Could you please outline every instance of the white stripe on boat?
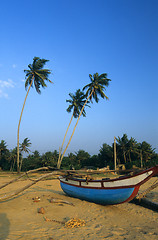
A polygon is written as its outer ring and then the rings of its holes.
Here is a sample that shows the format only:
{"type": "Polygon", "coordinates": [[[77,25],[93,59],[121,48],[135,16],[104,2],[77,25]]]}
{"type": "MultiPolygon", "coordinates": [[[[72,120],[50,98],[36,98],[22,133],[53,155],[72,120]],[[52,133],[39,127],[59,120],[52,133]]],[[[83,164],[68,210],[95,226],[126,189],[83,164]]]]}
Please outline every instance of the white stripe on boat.
{"type": "Polygon", "coordinates": [[[79,184],[80,186],[79,181],[74,181],[70,179],[66,180],[65,178],[60,178],[63,182],[68,183],[70,184],[79,186],[79,184]]]}
{"type": "Polygon", "coordinates": [[[84,187],[88,187],[100,188],[102,187],[101,182],[103,185],[103,187],[108,188],[122,187],[133,186],[138,184],[143,181],[153,173],[152,169],[151,171],[147,172],[144,173],[139,175],[124,179],[120,179],[112,181],[89,181],[87,182],[83,181],[79,181],[80,180],[75,181],[71,179],[67,179],[62,177],[59,177],[62,182],[73,185],[84,187]],[[80,183],[80,182],[81,182],[81,186],[80,183]]]}
{"type": "Polygon", "coordinates": [[[85,182],[81,182],[81,186],[88,187],[99,187],[100,189],[101,185],[101,182],[88,182],[88,184],[85,182]]]}
{"type": "Polygon", "coordinates": [[[136,185],[141,182],[145,180],[147,177],[153,173],[153,171],[148,171],[150,172],[147,172],[143,174],[136,176],[131,177],[133,178],[122,179],[121,181],[121,179],[117,181],[109,182],[103,182],[103,186],[106,187],[116,187],[125,186],[136,185]]]}

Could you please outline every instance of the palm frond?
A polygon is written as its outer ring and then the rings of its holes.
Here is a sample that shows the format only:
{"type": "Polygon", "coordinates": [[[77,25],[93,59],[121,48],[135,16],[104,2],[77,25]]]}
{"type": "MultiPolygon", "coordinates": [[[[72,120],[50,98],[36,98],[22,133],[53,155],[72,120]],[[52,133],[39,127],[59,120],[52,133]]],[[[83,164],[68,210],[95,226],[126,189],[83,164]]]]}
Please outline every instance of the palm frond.
{"type": "MultiPolygon", "coordinates": [[[[38,93],[40,94],[41,92],[40,87],[44,87],[43,88],[47,87],[45,81],[47,81],[51,83],[54,83],[48,78],[49,76],[50,73],[51,75],[51,71],[48,69],[43,69],[44,66],[46,62],[50,61],[45,59],[41,59],[38,57],[34,57],[33,59],[33,63],[28,65],[29,70],[25,70],[23,71],[27,74],[25,76],[26,80],[25,85],[25,90],[31,83],[33,77],[34,81],[34,85],[37,92],[38,93]]],[[[33,88],[33,85],[32,86],[33,88]]]]}
{"type": "Polygon", "coordinates": [[[40,89],[41,83],[38,77],[38,76],[35,75],[34,80],[34,85],[36,90],[38,94],[41,94],[41,90],[40,89]]]}
{"type": "MultiPolygon", "coordinates": [[[[25,88],[27,91],[27,88],[31,83],[33,76],[31,73],[26,80],[25,83],[25,88]]],[[[32,86],[33,88],[33,85],[32,86]]]]}
{"type": "Polygon", "coordinates": [[[111,80],[107,78],[107,73],[104,73],[100,75],[98,73],[94,73],[93,76],[90,74],[89,75],[91,82],[92,83],[90,83],[85,86],[84,86],[83,90],[87,89],[86,94],[87,98],[90,94],[90,100],[93,104],[92,98],[93,99],[98,103],[99,99],[99,96],[101,96],[101,98],[105,98],[107,99],[109,98],[105,95],[104,91],[106,91],[105,87],[103,86],[107,86],[109,85],[109,81],[111,81],[111,80]]]}
{"type": "MultiPolygon", "coordinates": [[[[69,93],[69,95],[71,99],[65,101],[67,102],[71,103],[70,104],[68,108],[67,107],[67,112],[71,112],[73,108],[73,114],[74,118],[77,118],[79,116],[80,112],[84,105],[86,101],[86,97],[84,93],[84,92],[79,89],[77,90],[76,90],[75,94],[69,93]]],[[[83,110],[82,114],[85,118],[86,114],[85,110],[83,110]]],[[[88,103],[85,105],[88,106],[88,103]]]]}
{"type": "Polygon", "coordinates": [[[47,62],[50,60],[43,59],[37,58],[39,57],[34,57],[33,61],[33,65],[32,63],[34,69],[39,70],[37,69],[42,69],[46,63],[47,62]]]}

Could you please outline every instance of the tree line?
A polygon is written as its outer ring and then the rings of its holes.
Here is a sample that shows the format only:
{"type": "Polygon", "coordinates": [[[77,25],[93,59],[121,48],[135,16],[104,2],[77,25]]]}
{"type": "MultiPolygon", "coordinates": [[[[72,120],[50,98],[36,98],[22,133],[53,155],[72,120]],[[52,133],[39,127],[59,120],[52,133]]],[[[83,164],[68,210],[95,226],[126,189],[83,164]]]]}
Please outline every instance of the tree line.
{"type": "MultiPolygon", "coordinates": [[[[117,160],[117,164],[124,164],[127,169],[132,168],[134,164],[137,167],[148,167],[153,166],[158,164],[158,155],[155,151],[150,144],[145,141],[139,143],[132,137],[129,139],[126,133],[122,135],[124,136],[116,138],[117,160]]],[[[61,169],[78,169],[89,168],[93,169],[102,168],[109,166],[112,170],[114,167],[114,144],[110,145],[105,143],[103,143],[99,150],[99,153],[91,156],[89,153],[81,149],[74,153],[70,153],[66,156],[64,156],[61,165],[61,169]]],[[[31,141],[26,137],[20,145],[19,150],[19,166],[21,171],[26,171],[37,168],[47,166],[57,167],[59,156],[60,153],[56,150],[47,152],[41,155],[39,151],[30,152],[31,141]],[[29,155],[23,158],[24,153],[29,155]]],[[[5,171],[16,171],[17,167],[17,147],[11,150],[8,149],[7,144],[4,140],[1,140],[0,145],[0,168],[5,171]]]]}

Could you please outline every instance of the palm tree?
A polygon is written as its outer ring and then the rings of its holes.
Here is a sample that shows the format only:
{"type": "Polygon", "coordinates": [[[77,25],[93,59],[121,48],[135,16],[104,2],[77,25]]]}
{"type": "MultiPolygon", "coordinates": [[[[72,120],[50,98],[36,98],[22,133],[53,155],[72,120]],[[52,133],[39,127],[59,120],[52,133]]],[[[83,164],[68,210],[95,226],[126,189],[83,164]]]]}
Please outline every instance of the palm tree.
{"type": "MultiPolygon", "coordinates": [[[[63,140],[62,145],[59,150],[59,156],[58,160],[57,167],[58,168],[60,169],[61,163],[61,159],[60,161],[61,154],[65,140],[66,136],[70,126],[74,116],[74,118],[77,118],[78,117],[82,108],[85,103],[86,99],[85,101],[86,96],[85,96],[84,92],[83,92],[79,89],[74,93],[76,94],[69,93],[70,98],[72,99],[68,100],[65,101],[70,103],[70,104],[68,108],[67,107],[67,112],[70,113],[73,109],[73,112],[68,126],[63,140]]],[[[82,114],[85,118],[86,117],[86,113],[84,109],[83,111],[82,114]]],[[[87,104],[85,105],[89,107],[87,104]]]]}
{"type": "Polygon", "coordinates": [[[23,144],[20,144],[21,160],[20,167],[20,171],[22,167],[23,157],[22,152],[29,153],[30,151],[29,147],[31,146],[31,143],[29,139],[27,138],[25,138],[23,142],[21,143],[23,144]]]}
{"type": "Polygon", "coordinates": [[[106,85],[106,88],[109,84],[109,80],[110,82],[111,80],[107,78],[107,74],[105,73],[104,73],[100,75],[97,73],[96,73],[92,76],[90,73],[89,75],[91,82],[83,88],[83,92],[86,88],[87,89],[86,94],[87,99],[86,100],[81,110],[74,128],[72,134],[66,147],[61,157],[61,160],[59,161],[62,161],[64,155],[70,143],[73,136],[78,123],[84,109],[84,108],[90,99],[91,103],[92,101],[92,97],[98,104],[99,99],[98,96],[101,96],[104,100],[104,98],[108,100],[108,98],[105,94],[104,91],[106,90],[105,87],[106,85]]]}
{"type": "Polygon", "coordinates": [[[98,163],[100,168],[102,168],[108,165],[112,165],[113,163],[113,147],[112,147],[109,145],[105,143],[103,143],[102,146],[99,151],[98,158],[99,156],[98,163]]]}
{"type": "Polygon", "coordinates": [[[118,150],[122,157],[123,154],[124,162],[125,164],[127,161],[127,154],[128,150],[127,146],[128,148],[128,143],[129,141],[127,135],[128,134],[123,134],[123,136],[121,139],[120,137],[116,138],[118,145],[118,150]]]}
{"type": "Polygon", "coordinates": [[[136,140],[132,137],[131,137],[127,144],[127,152],[129,160],[130,163],[132,161],[131,157],[131,153],[134,154],[138,153],[137,152],[137,144],[136,140]]]}
{"type": "Polygon", "coordinates": [[[1,140],[0,145],[0,160],[3,152],[4,154],[7,150],[7,143],[3,140],[1,140]]]}
{"type": "Polygon", "coordinates": [[[139,143],[138,150],[141,162],[141,168],[143,168],[143,161],[146,163],[151,159],[155,149],[152,149],[152,146],[146,142],[144,141],[141,143],[139,143]]]}
{"type": "Polygon", "coordinates": [[[5,164],[6,153],[10,150],[7,149],[7,143],[3,140],[1,140],[0,145],[0,168],[3,168],[5,164]]]}
{"type": "Polygon", "coordinates": [[[86,166],[88,161],[90,158],[90,154],[87,152],[81,149],[76,153],[76,158],[78,162],[78,164],[82,167],[86,166]]]}
{"type": "Polygon", "coordinates": [[[14,171],[14,168],[16,164],[17,156],[17,147],[16,147],[10,151],[10,171],[14,171]]]}
{"type": "Polygon", "coordinates": [[[34,57],[33,59],[33,63],[28,65],[29,70],[24,70],[25,74],[26,72],[26,77],[25,88],[27,91],[25,99],[23,105],[20,117],[18,126],[17,139],[17,170],[18,174],[20,172],[19,163],[19,133],[21,120],[23,112],[27,97],[31,87],[33,87],[33,82],[37,93],[41,93],[40,87],[44,87],[43,88],[47,87],[45,81],[52,83],[48,78],[48,77],[51,72],[51,71],[47,69],[43,69],[44,65],[49,61],[45,59],[41,59],[38,57],[34,57]]]}

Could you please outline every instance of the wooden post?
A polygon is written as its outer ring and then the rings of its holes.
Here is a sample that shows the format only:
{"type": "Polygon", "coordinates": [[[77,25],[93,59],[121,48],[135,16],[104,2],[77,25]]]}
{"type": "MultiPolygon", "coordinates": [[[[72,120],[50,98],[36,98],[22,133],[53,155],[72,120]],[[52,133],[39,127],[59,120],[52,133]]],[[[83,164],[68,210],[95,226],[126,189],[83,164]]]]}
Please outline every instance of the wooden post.
{"type": "Polygon", "coordinates": [[[114,170],[116,170],[116,137],[114,137],[114,170]]]}

